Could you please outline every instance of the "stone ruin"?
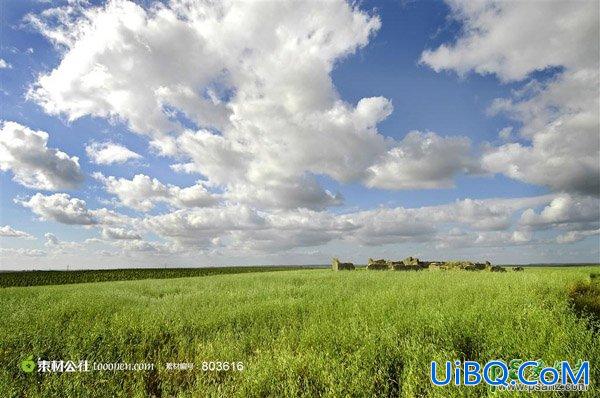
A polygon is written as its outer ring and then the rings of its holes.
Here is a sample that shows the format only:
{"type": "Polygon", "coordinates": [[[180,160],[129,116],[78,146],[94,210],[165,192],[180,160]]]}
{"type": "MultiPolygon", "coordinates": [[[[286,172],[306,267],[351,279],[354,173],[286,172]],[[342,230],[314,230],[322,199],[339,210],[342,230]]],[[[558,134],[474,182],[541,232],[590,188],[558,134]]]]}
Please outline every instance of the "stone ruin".
{"type": "Polygon", "coordinates": [[[343,270],[355,270],[355,267],[353,263],[344,263],[340,262],[338,258],[333,258],[331,264],[332,270],[336,271],[343,270]]]}
{"type": "Polygon", "coordinates": [[[410,270],[419,270],[427,267],[429,263],[423,262],[416,258],[410,257],[400,261],[395,261],[382,259],[374,260],[370,257],[367,264],[367,269],[372,270],[395,270],[399,271],[410,270]]]}
{"type": "Polygon", "coordinates": [[[491,269],[492,266],[490,262],[480,263],[476,263],[469,261],[448,261],[444,262],[434,262],[429,264],[432,269],[457,270],[475,271],[482,270],[491,269]]]}
{"type": "MultiPolygon", "coordinates": [[[[468,261],[422,261],[418,258],[410,256],[402,260],[397,261],[382,259],[375,259],[369,258],[366,267],[367,270],[384,270],[407,271],[415,271],[427,269],[432,270],[452,270],[475,271],[502,272],[506,272],[506,268],[492,264],[488,261],[483,263],[479,263],[468,261]]],[[[341,263],[338,258],[333,258],[331,266],[333,270],[355,270],[354,263],[341,263]]],[[[524,271],[523,267],[513,267],[512,271],[524,271]]]]}
{"type": "Polygon", "coordinates": [[[370,257],[368,260],[367,266],[366,268],[370,270],[387,270],[390,268],[389,267],[386,260],[382,259],[374,260],[370,257]]]}
{"type": "MultiPolygon", "coordinates": [[[[485,270],[491,272],[505,272],[506,268],[499,266],[494,266],[488,260],[484,263],[477,263],[469,261],[421,261],[420,259],[411,256],[400,261],[396,261],[381,259],[376,260],[369,258],[366,269],[371,270],[394,270],[398,271],[421,270],[425,269],[434,270],[455,270],[476,271],[485,270]]],[[[523,271],[522,267],[514,267],[513,271],[523,271]]]]}
{"type": "Polygon", "coordinates": [[[386,260],[382,259],[378,260],[374,260],[370,258],[367,264],[367,269],[374,270],[383,270],[406,271],[417,271],[428,267],[429,263],[430,262],[422,261],[415,257],[408,257],[403,260],[399,261],[386,260]]]}

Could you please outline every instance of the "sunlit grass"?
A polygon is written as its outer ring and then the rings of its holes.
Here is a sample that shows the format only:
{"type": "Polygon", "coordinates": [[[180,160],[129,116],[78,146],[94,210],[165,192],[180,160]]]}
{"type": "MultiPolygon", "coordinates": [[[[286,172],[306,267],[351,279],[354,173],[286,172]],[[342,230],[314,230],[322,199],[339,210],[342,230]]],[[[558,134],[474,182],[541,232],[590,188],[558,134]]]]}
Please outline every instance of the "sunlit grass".
{"type": "MultiPolygon", "coordinates": [[[[593,383],[599,380],[600,341],[586,322],[581,320],[570,307],[568,286],[578,280],[588,278],[594,267],[530,269],[520,272],[495,273],[448,271],[392,272],[311,270],[171,279],[0,289],[0,396],[145,397],[151,393],[183,397],[216,396],[324,396],[481,397],[491,392],[485,387],[434,387],[429,380],[429,362],[435,360],[543,359],[547,364],[559,360],[591,360],[593,383]],[[31,353],[34,357],[111,362],[156,362],[157,372],[113,372],[48,375],[21,373],[18,362],[31,353]],[[244,372],[202,372],[198,368],[203,361],[243,361],[244,372]],[[164,367],[165,362],[195,362],[195,371],[168,371],[164,367]]],[[[594,383],[588,395],[600,394],[594,383]]]]}

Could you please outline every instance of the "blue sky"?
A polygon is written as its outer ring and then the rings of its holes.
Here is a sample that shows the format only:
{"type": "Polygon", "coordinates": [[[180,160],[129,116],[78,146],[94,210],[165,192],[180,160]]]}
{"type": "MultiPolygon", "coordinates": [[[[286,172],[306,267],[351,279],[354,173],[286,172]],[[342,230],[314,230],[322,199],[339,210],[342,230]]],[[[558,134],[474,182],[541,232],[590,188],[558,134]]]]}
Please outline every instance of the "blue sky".
{"type": "MultiPolygon", "coordinates": [[[[598,22],[595,2],[547,4],[492,2],[469,8],[468,3],[420,2],[361,2],[355,8],[341,1],[322,7],[299,6],[289,9],[258,2],[245,11],[245,52],[233,48],[240,39],[225,37],[227,20],[193,21],[193,10],[128,2],[55,4],[33,1],[3,3],[1,48],[2,120],[3,152],[0,199],[2,268],[53,267],[82,262],[81,268],[147,264],[193,265],[294,262],[305,263],[325,262],[334,255],[360,261],[379,253],[394,256],[420,255],[427,258],[488,257],[497,262],[598,261],[598,153],[597,72],[598,22]],[[169,61],[154,55],[164,50],[158,37],[146,27],[159,18],[157,10],[174,15],[173,29],[163,28],[173,41],[200,47],[169,49],[188,66],[177,75],[169,61]],[[123,76],[121,66],[128,61],[135,65],[147,65],[148,93],[135,83],[136,69],[123,76]],[[109,144],[104,154],[126,148],[137,155],[110,161],[94,160],[90,152],[109,144]],[[540,30],[526,38],[507,28],[529,15],[540,30]],[[296,14],[299,21],[319,13],[318,23],[308,35],[282,15],[296,14]],[[330,31],[330,38],[308,44],[313,52],[302,54],[303,40],[315,32],[330,31]],[[574,48],[566,52],[546,44],[548,34],[574,48]],[[557,29],[559,17],[576,20],[571,32],[557,29]],[[224,112],[229,118],[225,125],[210,122],[211,112],[224,112]],[[39,130],[48,133],[47,143],[26,143],[39,130]],[[66,168],[80,176],[80,182],[53,175],[66,168]],[[589,89],[578,98],[566,98],[576,83],[589,89]],[[252,17],[268,9],[272,18],[262,25],[252,17]],[[85,88],[94,65],[105,73],[85,88]],[[114,26],[116,34],[101,34],[98,21],[114,26]],[[36,162],[25,155],[37,149],[47,162],[36,162]],[[366,115],[358,113],[361,100],[371,98],[366,115]],[[176,171],[172,165],[188,163],[190,172],[176,171]],[[86,202],[75,210],[68,207],[71,199],[86,202]],[[168,138],[177,144],[169,154],[164,149],[168,138]],[[490,111],[503,98],[503,112],[490,111]],[[201,25],[214,27],[215,32],[193,29],[201,25]],[[587,143],[583,154],[573,141],[587,143]],[[155,110],[155,101],[172,101],[155,110]],[[215,101],[205,91],[216,87],[215,101]],[[80,50],[89,42],[98,48],[80,50]],[[161,98],[160,87],[172,93],[161,98]],[[495,10],[497,21],[485,16],[495,10]],[[167,119],[177,126],[164,129],[167,119]],[[181,189],[196,187],[189,195],[181,189]],[[193,95],[182,94],[182,86],[193,95]]],[[[236,12],[236,4],[225,6],[224,14],[236,12]]]]}

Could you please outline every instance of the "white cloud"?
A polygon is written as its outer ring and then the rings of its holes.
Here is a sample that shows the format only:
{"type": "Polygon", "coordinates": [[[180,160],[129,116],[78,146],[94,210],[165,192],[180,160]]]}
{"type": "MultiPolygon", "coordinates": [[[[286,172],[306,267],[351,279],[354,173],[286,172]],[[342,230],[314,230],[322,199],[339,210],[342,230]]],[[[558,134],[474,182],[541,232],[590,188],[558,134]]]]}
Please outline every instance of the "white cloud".
{"type": "MultiPolygon", "coordinates": [[[[106,7],[77,9],[71,6],[47,10],[39,16],[29,16],[30,21],[47,37],[65,47],[67,51],[59,67],[49,74],[40,77],[38,84],[29,94],[51,114],[65,113],[71,121],[87,114],[102,117],[113,117],[126,120],[133,130],[159,134],[177,128],[177,123],[172,122],[164,108],[166,99],[180,101],[187,99],[187,93],[177,94],[177,87],[181,86],[194,88],[209,84],[222,73],[219,63],[221,56],[207,46],[192,24],[180,19],[175,12],[162,7],[147,11],[132,1],[109,1],[106,7]],[[176,92],[171,96],[163,94],[165,90],[176,92]]],[[[210,112],[220,108],[196,93],[194,98],[203,103],[206,111],[210,112]]]]}
{"type": "Polygon", "coordinates": [[[600,136],[598,132],[600,128],[600,93],[598,88],[600,83],[598,70],[585,70],[576,72],[566,72],[544,85],[534,85],[525,93],[520,93],[516,100],[507,99],[497,100],[492,104],[491,112],[505,112],[523,125],[520,135],[531,142],[530,146],[519,143],[508,143],[499,147],[489,148],[482,158],[482,166],[490,172],[501,173],[515,179],[535,184],[548,186],[558,191],[575,192],[590,195],[600,195],[600,136]]]}
{"type": "Polygon", "coordinates": [[[80,33],[81,26],[78,26],[77,21],[85,11],[86,0],[82,1],[70,1],[63,7],[49,8],[42,11],[39,15],[29,14],[24,17],[24,20],[29,23],[35,28],[43,32],[46,37],[58,48],[63,48],[69,45],[72,45],[75,39],[80,33]]]}
{"type": "Polygon", "coordinates": [[[470,140],[465,137],[441,137],[432,132],[424,133],[413,131],[408,134],[377,163],[369,168],[370,175],[367,181],[369,187],[392,189],[412,189],[449,188],[454,186],[454,177],[458,174],[476,170],[476,164],[470,152],[470,140]]]}
{"type": "Polygon", "coordinates": [[[131,225],[135,224],[137,219],[133,217],[129,217],[111,210],[104,208],[100,208],[98,209],[90,210],[90,213],[99,221],[98,224],[105,226],[116,226],[131,225]]]}
{"type": "Polygon", "coordinates": [[[556,239],[557,243],[562,244],[568,244],[577,242],[581,241],[590,236],[600,235],[600,229],[595,230],[583,231],[569,231],[564,234],[559,235],[556,239]]]}
{"type": "Polygon", "coordinates": [[[138,240],[142,239],[141,235],[133,231],[127,230],[123,228],[102,228],[102,236],[104,239],[115,240],[138,240]]]}
{"type": "MultiPolygon", "coordinates": [[[[377,126],[393,112],[391,100],[376,96],[349,102],[342,100],[330,75],[340,61],[364,47],[380,27],[380,19],[340,0],[324,2],[238,2],[210,3],[175,0],[145,8],[128,0],[113,0],[100,7],[85,8],[72,4],[27,19],[61,49],[59,65],[38,77],[27,95],[48,113],[74,120],[88,115],[126,123],[132,132],[147,136],[151,148],[170,159],[172,170],[199,175],[195,186],[178,187],[140,173],[130,179],[98,174],[94,175],[122,205],[146,213],[165,203],[169,209],[162,214],[129,217],[104,208],[89,210],[84,201],[65,194],[35,195],[21,203],[42,219],[98,229],[102,240],[93,241],[128,256],[224,252],[244,255],[251,252],[271,254],[327,244],[353,247],[397,244],[432,246],[443,248],[544,244],[536,235],[547,234],[552,241],[573,241],[592,235],[599,218],[584,195],[598,191],[598,112],[597,49],[589,39],[597,28],[597,17],[585,11],[589,3],[574,5],[452,2],[453,14],[466,24],[456,43],[423,54],[423,61],[437,70],[448,69],[496,74],[503,81],[521,80],[548,66],[561,67],[554,78],[527,84],[507,98],[494,101],[489,113],[505,113],[516,122],[501,131],[502,146],[485,146],[481,164],[477,164],[469,138],[414,131],[399,140],[383,137],[377,126]],[[503,174],[530,183],[548,186],[560,194],[514,199],[465,199],[444,205],[413,208],[380,208],[336,214],[325,209],[344,203],[341,195],[323,188],[319,181],[328,179],[386,189],[424,189],[453,187],[456,175],[480,172],[480,165],[484,171],[503,174]],[[549,226],[567,230],[561,238],[537,230],[549,226]],[[516,27],[533,31],[529,42],[516,27]],[[523,28],[522,21],[533,21],[523,28]]],[[[96,164],[121,163],[140,155],[118,144],[92,142],[85,151],[96,164]]]]}
{"type": "Polygon", "coordinates": [[[76,156],[70,157],[65,153],[59,150],[47,147],[48,135],[45,131],[34,131],[23,125],[9,121],[4,121],[1,126],[0,133],[0,171],[12,171],[14,180],[20,184],[30,188],[48,190],[75,188],[83,181],[83,176],[76,156]]]}
{"type": "Polygon", "coordinates": [[[457,41],[451,45],[443,44],[439,48],[423,52],[421,60],[437,71],[444,70],[453,70],[463,75],[471,70],[481,74],[495,74],[505,81],[520,80],[528,76],[532,71],[541,70],[554,66],[563,66],[570,69],[597,68],[599,56],[598,40],[599,32],[599,9],[597,1],[547,1],[543,2],[527,1],[477,1],[447,0],[452,12],[453,17],[463,24],[462,32],[457,41]]]}
{"type": "Polygon", "coordinates": [[[552,195],[531,198],[476,200],[469,199],[445,205],[414,208],[381,208],[337,215],[325,212],[302,209],[268,212],[260,211],[241,205],[227,205],[217,208],[181,210],[166,214],[146,217],[143,222],[143,228],[159,236],[177,243],[181,247],[191,247],[200,250],[217,246],[228,250],[277,252],[305,246],[320,246],[335,240],[357,243],[370,246],[395,243],[442,241],[444,236],[456,225],[465,226],[473,230],[468,236],[454,239],[454,247],[460,242],[466,246],[499,246],[501,242],[520,244],[532,241],[530,232],[522,230],[508,231],[514,224],[514,220],[522,209],[551,203],[552,195]]]}
{"type": "Polygon", "coordinates": [[[0,227],[0,237],[8,237],[25,238],[29,239],[33,238],[31,235],[23,231],[17,230],[8,225],[7,225],[0,227]]]}
{"type": "Polygon", "coordinates": [[[228,2],[219,4],[179,1],[156,5],[147,9],[128,1],[114,0],[104,6],[77,11],[69,8],[28,18],[45,35],[66,48],[59,66],[40,77],[28,94],[50,114],[65,114],[70,121],[88,115],[125,121],[133,131],[150,136],[151,146],[163,155],[176,156],[187,162],[173,167],[179,170],[202,174],[212,186],[219,187],[230,200],[259,207],[288,209],[299,208],[321,209],[341,204],[341,197],[322,188],[314,176],[326,175],[340,182],[358,182],[397,189],[451,186],[453,176],[468,168],[467,156],[469,143],[462,138],[440,138],[431,134],[421,138],[423,147],[419,149],[412,134],[398,144],[378,133],[377,124],[389,116],[393,109],[390,101],[382,97],[363,98],[352,104],[343,101],[334,86],[331,73],[337,62],[365,46],[380,26],[380,19],[342,1],[286,3],[282,2],[228,2]],[[429,156],[426,160],[411,168],[402,150],[429,156]],[[400,168],[407,171],[390,183],[387,176],[400,168]],[[457,153],[440,153],[439,145],[449,144],[457,153]],[[197,125],[194,131],[186,129],[183,118],[197,125]]]}
{"type": "Polygon", "coordinates": [[[142,156],[121,145],[110,142],[99,143],[93,141],[90,145],[86,146],[86,154],[94,164],[106,165],[116,163],[124,163],[132,159],[140,159],[142,156]]]}
{"type": "MultiPolygon", "coordinates": [[[[129,217],[104,208],[94,209],[89,209],[85,201],[78,198],[73,198],[66,194],[45,195],[38,193],[27,200],[15,200],[16,203],[28,208],[43,221],[54,221],[62,224],[83,226],[87,228],[96,227],[100,229],[102,238],[109,240],[138,240],[142,238],[137,226],[141,223],[140,219],[129,217]]],[[[45,235],[46,241],[46,247],[54,247],[56,252],[63,252],[69,249],[85,249],[84,243],[103,242],[97,239],[89,239],[83,242],[63,242],[50,232],[45,235]]]]}
{"type": "MultiPolygon", "coordinates": [[[[245,205],[226,203],[216,207],[182,209],[159,215],[132,218],[104,209],[88,210],[84,201],[61,194],[46,196],[38,194],[22,204],[44,219],[69,224],[99,226],[102,240],[93,240],[120,247],[123,254],[138,252],[157,254],[211,253],[215,252],[238,253],[282,253],[302,247],[318,247],[334,242],[365,246],[377,246],[389,244],[413,244],[430,243],[438,248],[497,247],[509,245],[527,245],[544,243],[534,236],[536,229],[543,228],[545,224],[559,224],[584,231],[555,238],[561,241],[581,239],[591,235],[588,231],[599,226],[587,221],[599,218],[591,209],[592,202],[564,204],[565,197],[548,195],[528,198],[478,200],[468,199],[444,205],[413,208],[381,208],[341,214],[303,209],[276,210],[265,212],[245,205]],[[159,237],[159,241],[142,241],[143,232],[159,237]],[[537,215],[532,209],[544,205],[548,206],[537,215]]],[[[78,247],[76,242],[60,242],[52,253],[78,247]]],[[[49,248],[53,240],[47,237],[49,248]]]]}
{"type": "Polygon", "coordinates": [[[355,232],[345,234],[344,239],[354,241],[364,245],[377,245],[393,243],[401,243],[409,241],[423,241],[432,239],[436,232],[436,228],[430,221],[420,217],[419,210],[411,209],[407,209],[401,207],[390,209],[384,208],[343,215],[342,219],[356,227],[355,232]]]}
{"type": "Polygon", "coordinates": [[[536,213],[534,209],[530,208],[523,212],[520,223],[525,226],[540,229],[558,225],[571,224],[582,226],[600,223],[600,202],[597,198],[573,196],[565,194],[555,197],[548,206],[544,207],[542,211],[536,213]]]}
{"type": "Polygon", "coordinates": [[[169,203],[173,206],[182,208],[187,207],[201,207],[210,206],[216,204],[218,200],[218,195],[211,194],[201,181],[192,186],[183,188],[169,184],[165,185],[156,179],[142,174],[135,175],[131,181],[124,178],[117,178],[112,176],[106,177],[100,173],[94,173],[94,177],[103,183],[108,192],[117,196],[123,205],[142,211],[149,211],[159,202],[169,203]]]}
{"type": "Polygon", "coordinates": [[[514,231],[498,231],[476,232],[465,232],[458,229],[454,229],[446,233],[439,234],[436,238],[436,248],[441,249],[479,247],[503,247],[521,245],[527,245],[536,243],[533,238],[533,234],[529,231],[516,230],[514,231]]]}
{"type": "Polygon", "coordinates": [[[47,239],[46,240],[45,246],[49,247],[50,246],[55,246],[59,244],[60,243],[59,239],[53,234],[51,233],[47,233],[43,236],[47,239]]]}
{"type": "Polygon", "coordinates": [[[166,214],[147,217],[143,220],[143,226],[148,230],[162,237],[173,239],[183,244],[194,245],[209,245],[212,239],[221,235],[228,234],[233,231],[248,230],[258,230],[267,227],[265,218],[254,210],[246,206],[227,206],[218,208],[199,208],[187,210],[179,210],[166,214]]]}
{"type": "MultiPolygon", "coordinates": [[[[600,129],[599,26],[599,3],[595,1],[564,2],[490,1],[469,2],[452,0],[448,2],[456,19],[464,24],[456,43],[423,52],[421,60],[437,71],[445,69],[464,74],[471,70],[481,74],[494,74],[505,82],[525,79],[533,72],[555,67],[560,71],[548,82],[529,81],[521,90],[514,91],[512,98],[496,99],[490,108],[492,115],[502,112],[513,118],[521,127],[519,135],[525,142],[509,142],[499,147],[489,147],[482,159],[483,169],[529,183],[548,186],[554,190],[600,196],[600,129]]],[[[510,135],[501,138],[509,140],[510,135]]]]}
{"type": "Polygon", "coordinates": [[[69,252],[73,253],[77,253],[84,249],[84,244],[79,242],[69,241],[61,241],[57,236],[52,233],[46,233],[44,236],[46,240],[44,244],[50,254],[53,255],[64,254],[69,252]]]}
{"type": "Polygon", "coordinates": [[[323,189],[312,175],[306,175],[299,178],[294,178],[271,181],[266,180],[261,184],[238,184],[231,186],[225,195],[226,199],[235,202],[243,203],[264,208],[283,208],[287,209],[304,208],[321,210],[331,206],[337,206],[343,204],[343,196],[339,193],[333,193],[327,190],[323,189]]]}
{"type": "Polygon", "coordinates": [[[30,208],[33,213],[39,216],[42,220],[49,221],[54,221],[65,224],[78,225],[93,225],[98,223],[98,220],[94,217],[93,213],[88,210],[85,201],[77,198],[71,198],[68,194],[60,193],[46,196],[38,192],[28,200],[16,201],[24,207],[30,208]]]}
{"type": "Polygon", "coordinates": [[[118,240],[113,244],[118,247],[119,247],[126,256],[137,255],[144,253],[155,255],[170,254],[181,252],[178,248],[171,244],[166,243],[138,240],[118,240]]]}
{"type": "Polygon", "coordinates": [[[229,236],[218,237],[222,247],[227,245],[230,249],[244,251],[274,253],[302,247],[320,246],[336,239],[342,239],[352,233],[357,227],[352,222],[325,212],[316,211],[305,209],[297,209],[277,212],[269,214],[265,213],[259,214],[262,218],[258,224],[258,228],[244,228],[233,231],[229,236]]]}
{"type": "Polygon", "coordinates": [[[480,200],[470,199],[458,200],[451,204],[421,208],[425,217],[433,222],[440,223],[455,223],[466,224],[471,228],[478,231],[485,231],[504,230],[509,228],[512,224],[513,218],[516,212],[528,207],[544,205],[550,202],[554,196],[551,195],[534,197],[506,199],[490,199],[480,200]]]}
{"type": "Polygon", "coordinates": [[[6,61],[4,59],[0,58],[0,69],[8,69],[12,68],[12,65],[6,61]]]}
{"type": "Polygon", "coordinates": [[[8,258],[25,257],[43,257],[47,255],[46,251],[38,249],[16,248],[0,248],[0,256],[8,258]]]}

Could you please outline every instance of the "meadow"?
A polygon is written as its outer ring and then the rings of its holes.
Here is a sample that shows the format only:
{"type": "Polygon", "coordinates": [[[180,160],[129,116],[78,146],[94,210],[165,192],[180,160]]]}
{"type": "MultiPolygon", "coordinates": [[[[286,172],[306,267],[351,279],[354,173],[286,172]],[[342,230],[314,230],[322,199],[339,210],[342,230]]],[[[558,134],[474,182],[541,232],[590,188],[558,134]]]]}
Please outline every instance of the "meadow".
{"type": "MultiPolygon", "coordinates": [[[[170,279],[152,279],[25,287],[7,287],[0,290],[0,396],[5,397],[207,397],[449,397],[524,396],[509,392],[495,393],[483,385],[472,387],[434,387],[429,380],[429,365],[432,360],[470,359],[482,362],[492,359],[543,359],[547,364],[559,360],[590,360],[592,384],[587,392],[576,396],[600,397],[600,343],[594,311],[597,266],[585,267],[526,268],[524,272],[491,273],[487,272],[435,271],[401,272],[360,270],[335,272],[323,269],[213,275],[170,279]],[[57,374],[25,373],[19,369],[19,362],[31,354],[36,358],[113,362],[155,362],[153,371],[101,371],[57,374]],[[200,368],[204,361],[242,362],[243,370],[205,371],[200,368]],[[194,370],[168,370],[167,362],[194,362],[194,370]]],[[[564,393],[543,392],[539,396],[569,396],[564,393]]]]}

